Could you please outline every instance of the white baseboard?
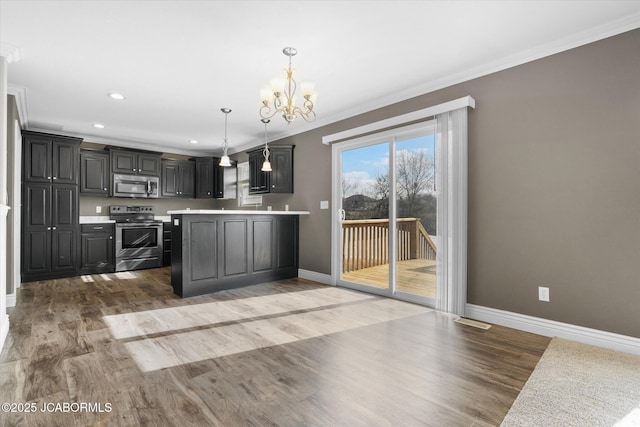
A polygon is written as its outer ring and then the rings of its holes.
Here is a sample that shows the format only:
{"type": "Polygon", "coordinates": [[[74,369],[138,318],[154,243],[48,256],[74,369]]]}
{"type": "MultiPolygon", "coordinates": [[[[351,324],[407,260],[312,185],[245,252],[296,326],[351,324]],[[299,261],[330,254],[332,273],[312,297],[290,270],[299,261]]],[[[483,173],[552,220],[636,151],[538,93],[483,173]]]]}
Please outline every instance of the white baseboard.
{"type": "Polygon", "coordinates": [[[628,353],[640,355],[640,339],[628,336],[613,333],[535,317],[472,304],[466,304],[465,311],[465,317],[512,328],[545,336],[553,337],[555,336],[587,344],[611,349],[628,353]]]}
{"type": "Polygon", "coordinates": [[[9,322],[9,316],[7,315],[3,315],[7,317],[4,319],[0,319],[0,353],[1,353],[8,334],[10,325],[9,322]]]}
{"type": "Polygon", "coordinates": [[[16,303],[16,293],[12,293],[14,294],[7,294],[6,299],[6,306],[9,307],[15,307],[16,303]]]}
{"type": "Polygon", "coordinates": [[[332,285],[332,276],[330,275],[302,269],[298,269],[298,277],[309,280],[315,281],[324,284],[328,285],[332,285]]]}

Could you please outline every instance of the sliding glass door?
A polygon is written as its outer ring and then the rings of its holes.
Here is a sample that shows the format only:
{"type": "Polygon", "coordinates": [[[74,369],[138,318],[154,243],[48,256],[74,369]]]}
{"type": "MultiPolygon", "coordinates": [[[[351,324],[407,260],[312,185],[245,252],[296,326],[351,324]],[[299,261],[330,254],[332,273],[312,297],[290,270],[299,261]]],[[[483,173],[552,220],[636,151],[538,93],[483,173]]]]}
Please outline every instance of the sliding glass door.
{"type": "Polygon", "coordinates": [[[339,253],[339,270],[338,285],[435,306],[437,268],[438,214],[437,162],[434,121],[337,144],[334,147],[334,163],[339,175],[339,237],[335,240],[339,246],[333,249],[339,253]]]}

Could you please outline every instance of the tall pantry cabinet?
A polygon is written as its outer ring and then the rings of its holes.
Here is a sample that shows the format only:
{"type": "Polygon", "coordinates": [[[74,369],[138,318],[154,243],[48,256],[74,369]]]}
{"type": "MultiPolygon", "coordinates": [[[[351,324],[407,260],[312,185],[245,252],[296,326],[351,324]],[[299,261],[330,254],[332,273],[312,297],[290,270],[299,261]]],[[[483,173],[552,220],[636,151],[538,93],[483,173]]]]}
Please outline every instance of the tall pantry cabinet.
{"type": "Polygon", "coordinates": [[[31,281],[73,276],[78,273],[79,219],[79,198],[78,194],[79,172],[79,146],[82,139],[28,131],[23,131],[23,163],[22,274],[21,281],[31,281]]]}

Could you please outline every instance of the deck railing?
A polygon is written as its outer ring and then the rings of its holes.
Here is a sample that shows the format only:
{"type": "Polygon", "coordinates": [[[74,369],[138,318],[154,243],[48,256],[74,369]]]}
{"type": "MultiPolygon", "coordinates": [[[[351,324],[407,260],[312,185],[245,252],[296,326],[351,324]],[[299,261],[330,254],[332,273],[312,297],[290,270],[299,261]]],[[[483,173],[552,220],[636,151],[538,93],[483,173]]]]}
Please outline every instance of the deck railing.
{"type": "MultiPolygon", "coordinates": [[[[389,260],[389,219],[369,219],[367,220],[342,220],[342,251],[343,255],[342,272],[354,271],[379,265],[388,264],[389,260]]],[[[421,259],[436,260],[436,247],[418,218],[400,218],[396,220],[397,226],[397,260],[401,261],[413,259],[421,259]]]]}

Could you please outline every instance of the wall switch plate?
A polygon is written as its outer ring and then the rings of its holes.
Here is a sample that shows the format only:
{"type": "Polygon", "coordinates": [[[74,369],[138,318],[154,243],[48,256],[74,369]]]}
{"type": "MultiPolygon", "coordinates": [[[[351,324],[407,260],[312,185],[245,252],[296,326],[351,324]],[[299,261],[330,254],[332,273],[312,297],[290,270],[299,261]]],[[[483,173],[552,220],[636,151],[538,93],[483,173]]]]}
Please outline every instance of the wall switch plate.
{"type": "Polygon", "coordinates": [[[320,204],[320,209],[329,209],[329,201],[321,201],[320,204]]]}
{"type": "Polygon", "coordinates": [[[539,292],[539,301],[549,302],[550,300],[549,292],[549,288],[547,287],[540,287],[538,288],[539,292]]]}
{"type": "Polygon", "coordinates": [[[102,207],[100,206],[96,206],[96,213],[101,213],[102,211],[102,207]]]}

